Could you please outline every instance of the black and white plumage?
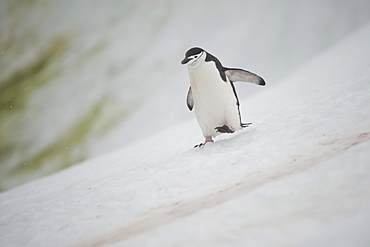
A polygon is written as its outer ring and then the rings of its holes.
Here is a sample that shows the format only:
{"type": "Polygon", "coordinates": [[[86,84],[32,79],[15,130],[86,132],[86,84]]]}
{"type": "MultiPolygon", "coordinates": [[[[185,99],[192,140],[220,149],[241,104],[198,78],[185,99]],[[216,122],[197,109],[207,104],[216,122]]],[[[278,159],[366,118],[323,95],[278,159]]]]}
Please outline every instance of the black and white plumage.
{"type": "Polygon", "coordinates": [[[194,108],[197,120],[205,138],[205,142],[196,146],[200,146],[209,142],[213,142],[213,138],[220,133],[232,133],[250,124],[242,124],[239,108],[239,102],[233,82],[237,81],[248,82],[263,86],[265,85],[265,81],[260,76],[245,70],[237,68],[229,68],[223,67],[220,61],[215,57],[203,49],[195,46],[187,51],[184,58],[180,64],[188,64],[188,71],[191,85],[187,95],[187,105],[190,111],[194,108]]]}

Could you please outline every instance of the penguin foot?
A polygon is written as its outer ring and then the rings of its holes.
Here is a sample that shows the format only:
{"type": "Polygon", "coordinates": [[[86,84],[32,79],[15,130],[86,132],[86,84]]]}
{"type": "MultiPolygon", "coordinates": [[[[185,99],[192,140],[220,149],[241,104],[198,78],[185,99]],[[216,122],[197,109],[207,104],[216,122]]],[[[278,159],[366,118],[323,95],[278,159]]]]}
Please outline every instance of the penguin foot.
{"type": "Polygon", "coordinates": [[[204,143],[200,143],[200,144],[194,146],[194,148],[200,147],[205,145],[206,143],[210,142],[214,142],[212,138],[212,136],[207,136],[204,143]]]}
{"type": "Polygon", "coordinates": [[[249,127],[249,125],[253,124],[251,123],[241,123],[241,126],[242,128],[249,127]]]}
{"type": "Polygon", "coordinates": [[[234,133],[235,131],[231,129],[230,128],[229,126],[225,125],[221,126],[223,127],[216,127],[215,130],[220,133],[234,133]]]}

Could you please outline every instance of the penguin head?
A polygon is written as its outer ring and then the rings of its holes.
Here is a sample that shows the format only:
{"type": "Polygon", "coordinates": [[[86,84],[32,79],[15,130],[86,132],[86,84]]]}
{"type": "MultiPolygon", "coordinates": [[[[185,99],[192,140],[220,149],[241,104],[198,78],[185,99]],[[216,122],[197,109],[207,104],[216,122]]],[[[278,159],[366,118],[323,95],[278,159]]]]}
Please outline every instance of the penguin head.
{"type": "Polygon", "coordinates": [[[206,56],[206,52],[204,49],[197,47],[193,47],[186,52],[185,57],[180,63],[184,65],[187,64],[191,67],[195,67],[205,61],[206,56]]]}

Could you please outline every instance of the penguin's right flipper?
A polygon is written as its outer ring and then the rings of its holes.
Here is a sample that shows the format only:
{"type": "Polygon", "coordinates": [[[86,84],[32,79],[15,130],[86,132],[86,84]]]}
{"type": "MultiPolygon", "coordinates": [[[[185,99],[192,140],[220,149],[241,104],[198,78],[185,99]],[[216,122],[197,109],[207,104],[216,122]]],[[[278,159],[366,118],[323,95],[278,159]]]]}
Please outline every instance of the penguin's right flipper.
{"type": "Polygon", "coordinates": [[[265,82],[263,78],[253,73],[242,69],[236,68],[228,68],[224,67],[223,69],[226,75],[228,76],[229,80],[233,82],[238,81],[253,83],[259,85],[264,86],[265,84],[265,82]]]}
{"type": "Polygon", "coordinates": [[[190,111],[192,111],[194,104],[193,96],[192,94],[192,90],[190,86],[188,92],[187,97],[187,101],[186,99],[187,105],[190,111]]]}

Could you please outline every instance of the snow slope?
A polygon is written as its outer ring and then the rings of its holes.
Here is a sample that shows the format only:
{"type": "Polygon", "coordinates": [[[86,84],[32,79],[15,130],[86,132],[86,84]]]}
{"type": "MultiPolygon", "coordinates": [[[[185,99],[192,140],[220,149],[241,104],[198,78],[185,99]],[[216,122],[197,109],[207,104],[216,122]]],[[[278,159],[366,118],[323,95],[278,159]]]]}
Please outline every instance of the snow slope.
{"type": "Polygon", "coordinates": [[[192,146],[203,139],[194,119],[140,142],[85,162],[54,175],[30,182],[0,194],[0,246],[7,246],[355,246],[368,246],[370,222],[370,106],[370,24],[323,53],[278,85],[267,87],[264,92],[241,102],[243,121],[253,122],[251,127],[232,135],[225,135],[203,148],[193,150],[192,146]]]}
{"type": "MultiPolygon", "coordinates": [[[[0,191],[54,172],[81,161],[144,138],[193,117],[184,107],[184,100],[189,83],[186,70],[180,63],[185,51],[195,45],[204,47],[218,57],[227,66],[244,68],[262,75],[271,86],[289,74],[316,54],[370,21],[370,0],[287,1],[283,0],[240,0],[228,1],[198,0],[176,1],[171,0],[79,1],[25,1],[3,0],[0,5],[0,191]]],[[[251,95],[264,89],[241,83],[239,93],[241,97],[251,95]]]]}

